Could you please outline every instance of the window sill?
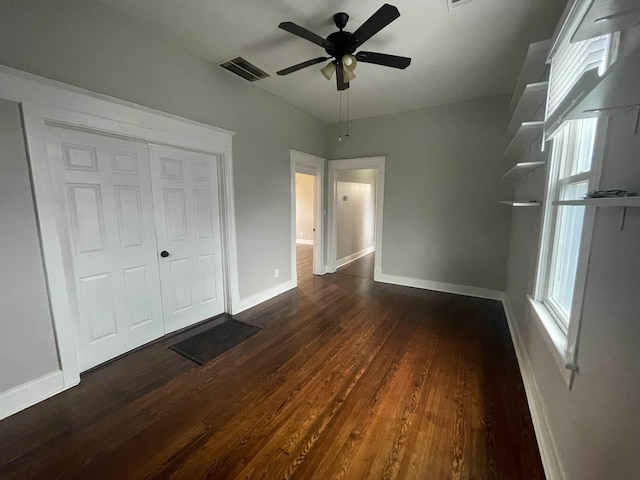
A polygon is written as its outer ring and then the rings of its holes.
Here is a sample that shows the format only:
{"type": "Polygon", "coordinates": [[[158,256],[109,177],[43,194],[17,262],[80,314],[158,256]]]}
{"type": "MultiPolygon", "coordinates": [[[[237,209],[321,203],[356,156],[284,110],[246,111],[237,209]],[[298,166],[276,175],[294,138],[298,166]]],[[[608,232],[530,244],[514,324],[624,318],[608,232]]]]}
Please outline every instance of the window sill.
{"type": "Polygon", "coordinates": [[[533,319],[550,351],[555,362],[564,381],[568,388],[571,388],[575,369],[572,369],[567,366],[568,362],[566,358],[567,337],[559,328],[544,304],[528,296],[530,311],[530,317],[533,319]]]}

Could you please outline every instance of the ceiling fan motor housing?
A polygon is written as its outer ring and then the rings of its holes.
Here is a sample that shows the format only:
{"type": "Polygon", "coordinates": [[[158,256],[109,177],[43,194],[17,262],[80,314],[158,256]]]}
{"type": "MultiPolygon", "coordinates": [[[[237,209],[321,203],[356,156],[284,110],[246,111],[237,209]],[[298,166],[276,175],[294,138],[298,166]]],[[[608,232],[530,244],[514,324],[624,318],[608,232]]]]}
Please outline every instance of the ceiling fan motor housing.
{"type": "Polygon", "coordinates": [[[331,33],[327,38],[327,41],[331,42],[331,46],[324,49],[329,55],[335,57],[338,61],[346,54],[353,54],[357,47],[351,40],[352,32],[342,31],[331,33]]]}
{"type": "Polygon", "coordinates": [[[351,41],[352,34],[351,32],[343,31],[349,19],[349,15],[344,12],[339,12],[334,15],[333,19],[336,26],[340,31],[330,34],[326,39],[331,46],[325,48],[325,51],[331,56],[335,57],[336,61],[340,64],[342,57],[346,54],[353,54],[356,49],[356,45],[351,41]]]}

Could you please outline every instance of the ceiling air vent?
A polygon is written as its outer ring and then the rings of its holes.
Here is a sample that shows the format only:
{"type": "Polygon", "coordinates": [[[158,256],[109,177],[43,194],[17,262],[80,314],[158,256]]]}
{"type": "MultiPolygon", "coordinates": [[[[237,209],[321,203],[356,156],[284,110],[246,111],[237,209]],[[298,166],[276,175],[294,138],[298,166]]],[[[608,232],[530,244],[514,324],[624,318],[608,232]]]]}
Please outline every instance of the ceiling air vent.
{"type": "Polygon", "coordinates": [[[472,0],[447,0],[447,2],[450,8],[460,6],[468,3],[472,0]]]}
{"type": "Polygon", "coordinates": [[[241,57],[237,57],[219,64],[221,67],[251,82],[253,82],[270,76],[265,72],[241,57]]]}

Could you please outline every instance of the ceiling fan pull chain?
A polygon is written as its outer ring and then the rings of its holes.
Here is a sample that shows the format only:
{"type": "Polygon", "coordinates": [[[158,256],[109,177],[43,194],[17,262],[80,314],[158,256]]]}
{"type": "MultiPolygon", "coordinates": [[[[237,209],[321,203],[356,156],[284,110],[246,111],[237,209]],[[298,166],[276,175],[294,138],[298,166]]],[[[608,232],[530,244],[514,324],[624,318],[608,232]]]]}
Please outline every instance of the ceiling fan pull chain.
{"type": "Polygon", "coordinates": [[[338,121],[339,126],[339,130],[338,141],[342,141],[341,130],[342,109],[342,93],[340,90],[339,95],[339,123],[338,121]]]}
{"type": "Polygon", "coordinates": [[[349,137],[349,98],[350,96],[349,89],[347,89],[346,113],[346,137],[349,137]]]}

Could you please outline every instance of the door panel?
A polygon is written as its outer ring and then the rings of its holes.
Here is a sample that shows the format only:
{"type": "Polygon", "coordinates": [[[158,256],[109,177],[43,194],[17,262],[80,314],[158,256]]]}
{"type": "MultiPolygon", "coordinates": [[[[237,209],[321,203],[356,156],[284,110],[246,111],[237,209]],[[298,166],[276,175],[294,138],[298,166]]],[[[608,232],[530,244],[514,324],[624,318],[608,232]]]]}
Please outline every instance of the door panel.
{"type": "Polygon", "coordinates": [[[171,148],[152,145],[149,149],[151,161],[154,202],[156,216],[158,248],[168,252],[169,256],[160,258],[160,273],[165,326],[168,333],[222,313],[224,309],[220,219],[217,172],[217,158],[214,156],[171,148]]]}
{"type": "Polygon", "coordinates": [[[76,326],[76,341],[81,372],[159,337],[164,333],[155,232],[155,222],[149,165],[148,148],[145,144],[57,127],[46,127],[48,153],[54,185],[62,185],[65,206],[68,211],[72,249],[70,253],[75,285],[70,286],[70,292],[75,292],[75,301],[79,322],[76,326]]]}

